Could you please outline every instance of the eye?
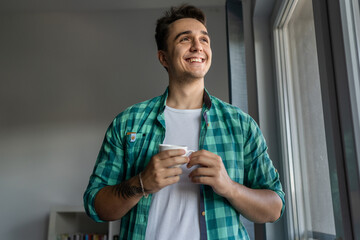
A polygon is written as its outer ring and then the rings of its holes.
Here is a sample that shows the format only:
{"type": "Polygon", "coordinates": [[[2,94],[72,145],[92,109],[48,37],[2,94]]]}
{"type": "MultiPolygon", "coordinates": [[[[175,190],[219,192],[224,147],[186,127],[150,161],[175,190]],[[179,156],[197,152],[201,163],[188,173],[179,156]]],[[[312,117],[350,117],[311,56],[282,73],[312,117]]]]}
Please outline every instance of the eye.
{"type": "Polygon", "coordinates": [[[184,37],[180,39],[180,42],[189,41],[191,39],[188,37],[184,37]]]}
{"type": "Polygon", "coordinates": [[[204,42],[209,43],[209,39],[205,37],[200,39],[202,40],[200,41],[204,42]]]}

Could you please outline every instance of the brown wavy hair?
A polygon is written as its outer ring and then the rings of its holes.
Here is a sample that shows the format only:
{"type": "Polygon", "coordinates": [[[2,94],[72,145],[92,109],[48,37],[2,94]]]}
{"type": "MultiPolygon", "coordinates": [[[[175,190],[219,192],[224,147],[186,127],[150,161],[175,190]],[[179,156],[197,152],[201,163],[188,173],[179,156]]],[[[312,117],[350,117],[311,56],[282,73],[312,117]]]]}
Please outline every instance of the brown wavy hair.
{"type": "Polygon", "coordinates": [[[177,7],[172,7],[167,11],[164,13],[163,17],[162,17],[157,20],[155,36],[157,46],[158,50],[162,50],[166,51],[167,49],[167,43],[166,43],[168,36],[169,29],[169,25],[177,20],[184,18],[193,18],[199,21],[205,26],[206,26],[206,18],[204,13],[200,9],[196,7],[191,5],[184,4],[177,7]]]}

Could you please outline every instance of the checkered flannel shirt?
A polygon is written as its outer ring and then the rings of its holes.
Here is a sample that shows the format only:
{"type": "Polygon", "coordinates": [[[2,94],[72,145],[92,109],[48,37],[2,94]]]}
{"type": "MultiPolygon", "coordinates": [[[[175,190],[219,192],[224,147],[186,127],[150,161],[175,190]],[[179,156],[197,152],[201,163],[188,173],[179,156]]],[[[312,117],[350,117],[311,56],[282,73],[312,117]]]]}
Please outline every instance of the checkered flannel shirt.
{"type": "MultiPolygon", "coordinates": [[[[118,184],[140,173],[145,168],[152,156],[158,153],[158,146],[165,139],[165,128],[164,111],[168,94],[168,88],[163,95],[144,102],[133,105],[118,115],[113,121],[108,128],[87,188],[84,194],[84,206],[88,215],[96,221],[101,222],[94,208],[94,199],[99,190],[105,186],[118,184]]],[[[279,175],[268,155],[266,143],[258,126],[254,120],[238,108],[226,103],[210,95],[205,89],[199,143],[199,149],[205,149],[220,156],[231,179],[250,188],[257,189],[271,189],[279,195],[283,203],[281,214],[283,214],[285,205],[284,193],[279,179],[279,175]]],[[[235,210],[226,199],[216,194],[210,186],[201,186],[201,202],[200,211],[206,214],[201,214],[200,225],[201,235],[211,239],[249,239],[248,233],[239,218],[240,213],[235,210]]],[[[121,220],[120,239],[144,239],[152,194],[147,198],[142,198],[121,220]]]]}

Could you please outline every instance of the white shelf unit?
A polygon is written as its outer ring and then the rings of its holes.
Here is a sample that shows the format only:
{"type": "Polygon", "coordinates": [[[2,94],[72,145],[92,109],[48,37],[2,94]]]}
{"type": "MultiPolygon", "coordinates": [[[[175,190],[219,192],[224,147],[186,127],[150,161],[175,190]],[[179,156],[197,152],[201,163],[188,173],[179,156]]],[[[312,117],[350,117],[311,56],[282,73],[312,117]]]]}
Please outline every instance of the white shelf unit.
{"type": "Polygon", "coordinates": [[[48,240],[56,240],[58,235],[66,233],[70,234],[77,233],[87,233],[108,234],[108,240],[113,240],[113,235],[118,235],[120,228],[120,220],[116,221],[100,223],[95,222],[91,218],[87,216],[82,206],[69,206],[65,207],[56,207],[51,209],[50,217],[49,221],[48,240]]]}

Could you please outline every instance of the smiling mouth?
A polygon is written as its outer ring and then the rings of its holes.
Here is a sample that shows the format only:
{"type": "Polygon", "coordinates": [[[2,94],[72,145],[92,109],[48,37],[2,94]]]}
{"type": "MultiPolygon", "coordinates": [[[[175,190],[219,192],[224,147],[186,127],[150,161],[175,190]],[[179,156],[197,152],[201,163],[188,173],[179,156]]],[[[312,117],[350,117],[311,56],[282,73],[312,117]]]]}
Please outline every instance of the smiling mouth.
{"type": "Polygon", "coordinates": [[[195,62],[202,63],[206,60],[203,58],[187,58],[186,61],[191,63],[195,62]]]}

